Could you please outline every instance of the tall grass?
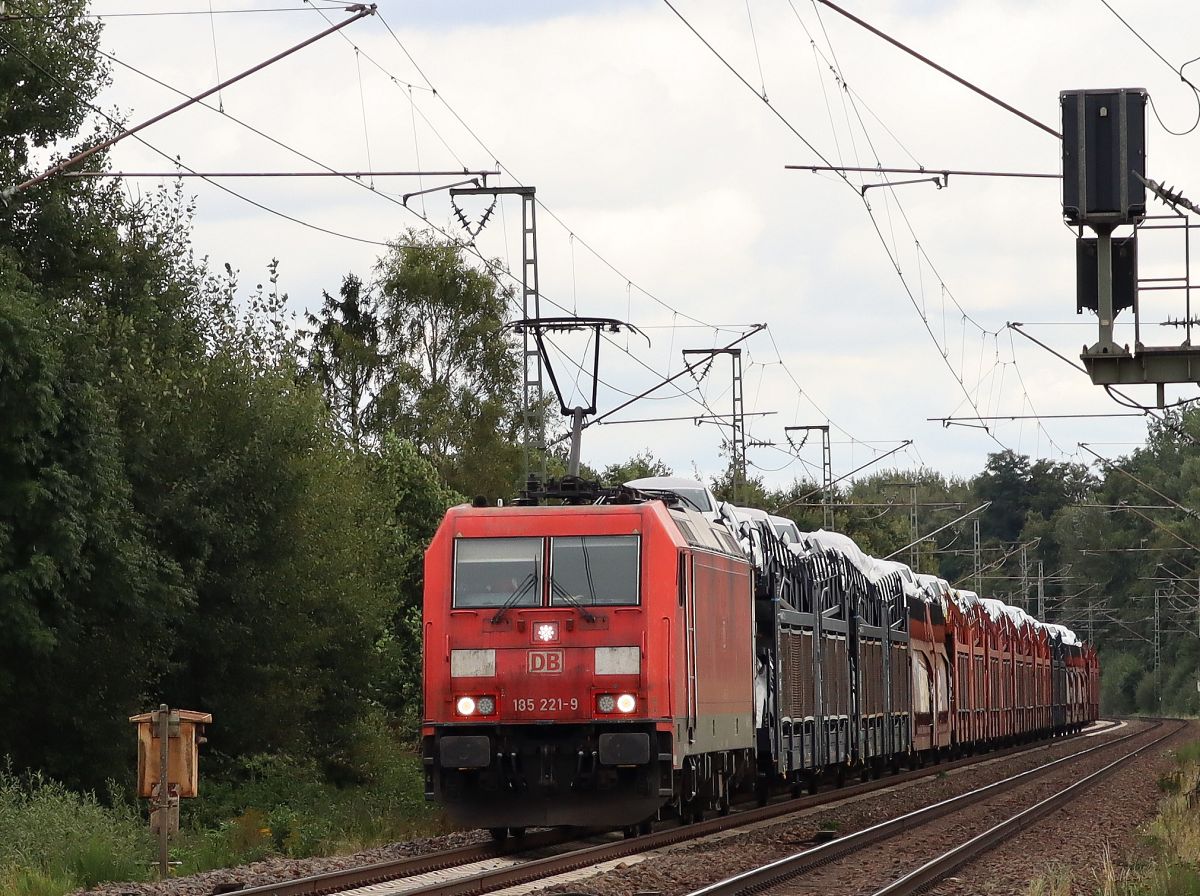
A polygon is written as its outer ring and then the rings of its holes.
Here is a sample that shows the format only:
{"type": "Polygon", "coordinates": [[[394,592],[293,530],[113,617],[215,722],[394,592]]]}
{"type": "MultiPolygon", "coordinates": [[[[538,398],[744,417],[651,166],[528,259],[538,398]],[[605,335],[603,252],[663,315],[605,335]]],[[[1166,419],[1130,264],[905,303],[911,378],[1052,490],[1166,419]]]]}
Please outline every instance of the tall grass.
{"type": "Polygon", "coordinates": [[[1107,854],[1099,875],[1099,891],[1105,896],[1200,896],[1200,768],[1200,742],[1190,742],[1175,752],[1176,766],[1173,771],[1160,777],[1159,787],[1165,795],[1159,804],[1159,814],[1142,829],[1146,845],[1150,847],[1152,858],[1147,864],[1122,870],[1107,854]]]}
{"type": "Polygon", "coordinates": [[[7,765],[0,767],[0,892],[17,896],[55,896],[72,888],[92,886],[105,881],[146,879],[151,849],[148,831],[136,808],[114,792],[109,794],[109,805],[102,805],[94,794],[78,794],[40,775],[16,775],[7,765]]]}
{"type": "Polygon", "coordinates": [[[188,870],[223,866],[233,856],[244,862],[270,853],[301,857],[344,853],[384,843],[448,831],[440,810],[424,801],[422,768],[418,757],[404,751],[382,749],[365,764],[362,778],[338,787],[309,760],[285,756],[257,756],[224,766],[219,781],[206,785],[202,798],[184,805],[185,838],[179,855],[188,870]]]}
{"type": "MultiPolygon", "coordinates": [[[[336,854],[448,830],[440,811],[424,802],[421,760],[382,733],[362,740],[353,775],[342,773],[340,784],[330,782],[334,775],[309,760],[277,755],[260,756],[234,761],[206,755],[200,798],[183,801],[180,834],[172,843],[171,854],[178,875],[248,863],[272,855],[302,857],[336,854]]],[[[130,803],[113,785],[103,801],[92,794],[78,794],[40,775],[18,775],[0,761],[0,896],[62,896],[69,891],[110,881],[140,881],[153,877],[156,852],[141,805],[130,803]]]]}

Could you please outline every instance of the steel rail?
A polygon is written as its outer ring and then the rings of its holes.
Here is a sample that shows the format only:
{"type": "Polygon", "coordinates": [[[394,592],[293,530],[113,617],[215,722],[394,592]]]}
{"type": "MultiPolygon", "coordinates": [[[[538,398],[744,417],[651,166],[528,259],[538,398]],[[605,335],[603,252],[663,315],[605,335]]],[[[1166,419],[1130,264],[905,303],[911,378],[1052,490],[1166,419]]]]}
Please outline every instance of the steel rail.
{"type": "Polygon", "coordinates": [[[982,854],[990,851],[1010,837],[1028,828],[1046,816],[1061,808],[1088,789],[1111,775],[1120,767],[1144,751],[1179,733],[1187,726],[1185,722],[1178,727],[1135,749],[1091,774],[1065,787],[1059,791],[988,829],[875,892],[872,896],[904,896],[918,892],[942,879],[956,869],[982,854]]]}
{"type": "MultiPolygon", "coordinates": [[[[684,826],[674,826],[648,835],[577,849],[556,856],[535,858],[517,865],[405,891],[405,896],[470,896],[674,844],[725,830],[772,819],[866,794],[872,791],[930,777],[948,771],[1045,749],[1050,743],[1043,741],[1033,745],[1025,744],[908,771],[880,779],[799,798],[789,799],[684,826]]],[[[551,831],[532,834],[501,850],[492,843],[320,874],[239,890],[237,896],[321,896],[501,856],[519,857],[528,850],[558,845],[577,838],[551,831]]],[[[1082,735],[1074,735],[1058,740],[1074,740],[1082,735]]],[[[1102,743],[1105,747],[1125,738],[1102,743]]]]}
{"type": "Polygon", "coordinates": [[[236,891],[238,896],[318,896],[357,887],[372,885],[495,858],[518,855],[523,851],[554,846],[580,838],[579,832],[570,835],[557,831],[542,831],[498,844],[491,841],[335,871],[316,874],[290,880],[250,887],[236,891]]]}
{"type": "Polygon", "coordinates": [[[931,805],[904,814],[832,841],[777,860],[696,890],[687,896],[730,896],[758,892],[881,841],[885,840],[1031,781],[1067,763],[1073,762],[1102,749],[1107,749],[1135,737],[1140,737],[1160,726],[1162,722],[1156,722],[1154,726],[1114,739],[931,805]]]}

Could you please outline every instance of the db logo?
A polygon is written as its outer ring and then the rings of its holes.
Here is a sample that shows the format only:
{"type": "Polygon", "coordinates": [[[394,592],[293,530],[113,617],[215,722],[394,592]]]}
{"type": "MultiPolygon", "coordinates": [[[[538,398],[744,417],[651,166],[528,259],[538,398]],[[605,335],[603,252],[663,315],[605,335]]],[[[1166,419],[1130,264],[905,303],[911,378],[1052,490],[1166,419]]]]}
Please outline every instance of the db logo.
{"type": "Polygon", "coordinates": [[[529,650],[528,655],[528,672],[533,673],[561,673],[563,669],[563,650],[529,650]]]}

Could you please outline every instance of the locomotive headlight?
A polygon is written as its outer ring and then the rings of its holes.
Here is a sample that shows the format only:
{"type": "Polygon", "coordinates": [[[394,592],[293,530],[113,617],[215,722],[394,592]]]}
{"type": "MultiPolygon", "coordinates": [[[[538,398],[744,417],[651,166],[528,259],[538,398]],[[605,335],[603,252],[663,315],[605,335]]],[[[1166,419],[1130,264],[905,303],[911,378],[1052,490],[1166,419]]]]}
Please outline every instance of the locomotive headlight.
{"type": "Polygon", "coordinates": [[[491,715],[495,710],[495,701],[493,697],[489,696],[483,696],[477,699],[476,706],[479,714],[484,715],[491,715]]]}
{"type": "Polygon", "coordinates": [[[476,711],[476,703],[475,699],[469,696],[463,696],[458,699],[456,706],[458,714],[465,716],[473,715],[476,711]]]}
{"type": "Polygon", "coordinates": [[[616,700],[616,708],[623,713],[630,713],[635,710],[637,701],[633,694],[621,694],[616,700]]]}
{"type": "Polygon", "coordinates": [[[600,713],[612,713],[616,707],[616,698],[610,694],[603,694],[597,700],[597,708],[600,713]]]}
{"type": "Polygon", "coordinates": [[[536,625],[534,632],[534,639],[539,642],[546,643],[556,642],[559,637],[559,628],[557,622],[544,622],[536,625]]]}

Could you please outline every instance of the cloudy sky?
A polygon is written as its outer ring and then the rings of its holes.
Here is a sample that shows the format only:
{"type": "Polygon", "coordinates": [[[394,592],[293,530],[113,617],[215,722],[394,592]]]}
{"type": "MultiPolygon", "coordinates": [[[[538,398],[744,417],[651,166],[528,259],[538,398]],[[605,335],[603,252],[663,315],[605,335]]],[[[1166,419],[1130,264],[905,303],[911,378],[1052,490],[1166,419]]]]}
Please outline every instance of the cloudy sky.
{"type": "MultiPolygon", "coordinates": [[[[604,1],[382,0],[378,11],[213,97],[143,132],[150,144],[199,172],[501,169],[488,183],[535,185],[543,313],[609,316],[636,323],[651,340],[621,335],[601,344],[601,412],[683,368],[682,349],[725,345],[757,322],[769,328],[743,342],[744,389],[754,471],[782,485],[820,465],[819,443],[789,451],[784,426],[832,422],[835,476],[913,438],[895,462],[970,475],[1002,446],[1051,459],[1082,459],[1080,440],[1109,455],[1129,451],[1146,433],[1141,417],[1027,420],[945,428],[927,417],[1123,412],[1080,373],[1005,327],[1010,320],[1069,357],[1095,338],[1095,318],[1075,315],[1073,233],[1063,226],[1057,180],[951,177],[946,190],[924,183],[859,191],[882,177],[785,170],[785,165],[834,164],[1059,173],[1060,141],[977,96],[813,0],[685,0],[604,1]]],[[[1098,0],[843,0],[847,9],[1052,128],[1059,127],[1058,92],[1067,88],[1146,87],[1163,124],[1148,116],[1149,174],[1200,200],[1196,131],[1181,137],[1199,114],[1196,96],[1098,0]]],[[[196,197],[195,245],[217,265],[231,263],[247,290],[263,280],[274,257],[295,311],[312,308],[351,271],[367,277],[386,242],[427,223],[461,234],[445,190],[402,202],[402,194],[455,181],[455,177],[377,177],[354,182],[338,178],[236,179],[185,182],[196,197]]],[[[343,5],[321,0],[97,0],[92,9],[105,18],[104,48],[118,59],[104,103],[138,122],[180,101],[176,90],[195,94],[347,18],[343,5]]],[[[593,426],[585,436],[584,458],[598,467],[648,447],[678,470],[718,471],[720,428],[685,421],[593,426]]],[[[1175,67],[1195,57],[1200,5],[1185,0],[1108,0],[1175,67]]],[[[722,360],[698,382],[690,374],[610,419],[687,417],[730,410],[730,364],[722,360]]],[[[520,204],[508,197],[476,239],[481,254],[520,270],[520,204]]],[[[1141,240],[1142,276],[1182,275],[1182,237],[1158,232],[1141,240]]],[[[113,150],[115,170],[168,171],[165,158],[129,139],[113,150]]],[[[587,346],[559,338],[559,368],[569,391],[589,388],[576,366],[587,346]]],[[[1158,292],[1143,300],[1147,322],[1184,316],[1182,295],[1158,292]]],[[[1180,342],[1182,331],[1150,325],[1146,343],[1180,342]]],[[[130,193],[152,191],[157,180],[128,178],[130,193]]],[[[473,221],[485,206],[462,203],[473,221]]]]}

